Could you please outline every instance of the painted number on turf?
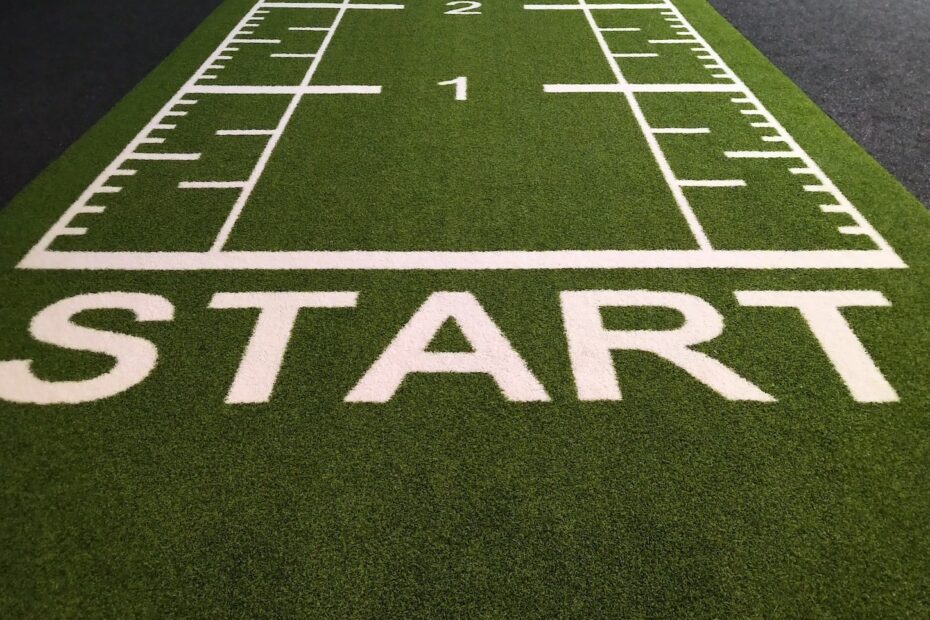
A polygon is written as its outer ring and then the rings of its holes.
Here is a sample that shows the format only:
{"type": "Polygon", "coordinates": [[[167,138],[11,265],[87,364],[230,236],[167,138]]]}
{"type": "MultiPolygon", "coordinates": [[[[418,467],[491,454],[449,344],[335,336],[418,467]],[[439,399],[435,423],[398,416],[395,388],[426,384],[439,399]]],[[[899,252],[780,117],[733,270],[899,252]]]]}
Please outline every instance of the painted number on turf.
{"type": "Polygon", "coordinates": [[[462,0],[455,1],[446,3],[446,6],[451,7],[459,7],[457,8],[451,8],[444,13],[448,15],[481,15],[481,2],[462,0]]]}
{"type": "Polygon", "coordinates": [[[447,81],[440,82],[437,84],[441,86],[456,85],[456,90],[455,99],[458,101],[467,101],[467,92],[468,88],[467,83],[467,77],[461,76],[460,77],[447,81]]]}

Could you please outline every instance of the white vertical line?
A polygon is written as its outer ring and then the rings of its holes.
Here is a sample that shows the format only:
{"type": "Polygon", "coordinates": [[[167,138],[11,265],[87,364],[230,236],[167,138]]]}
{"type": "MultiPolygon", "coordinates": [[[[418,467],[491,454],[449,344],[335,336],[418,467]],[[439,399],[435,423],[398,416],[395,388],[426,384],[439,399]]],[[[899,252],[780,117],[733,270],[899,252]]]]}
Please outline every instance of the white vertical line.
{"type": "MultiPolygon", "coordinates": [[[[710,252],[713,248],[703,228],[679,184],[675,175],[648,123],[634,93],[627,90],[624,94],[665,180],[699,247],[710,252]]],[[[581,8],[619,84],[624,85],[628,84],[602,33],[599,29],[589,5],[585,0],[579,0],[581,8]]]]}
{"type": "MultiPolygon", "coordinates": [[[[221,252],[229,238],[235,225],[260,178],[278,143],[295,112],[304,95],[301,91],[293,97],[269,139],[255,167],[247,180],[238,198],[223,224],[210,250],[211,253],[221,252]]],[[[350,0],[345,0],[339,5],[339,10],[329,30],[326,34],[303,79],[300,84],[301,87],[308,86],[314,75],[341,21],[349,8],[350,0]]]]}

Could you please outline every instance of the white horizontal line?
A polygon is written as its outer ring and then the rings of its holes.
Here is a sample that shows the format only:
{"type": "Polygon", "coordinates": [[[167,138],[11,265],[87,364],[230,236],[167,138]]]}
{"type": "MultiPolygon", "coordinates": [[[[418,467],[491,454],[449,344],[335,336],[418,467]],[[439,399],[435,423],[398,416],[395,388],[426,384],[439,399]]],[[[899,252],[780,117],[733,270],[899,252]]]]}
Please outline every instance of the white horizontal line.
{"type": "Polygon", "coordinates": [[[328,3],[321,3],[305,2],[297,3],[275,2],[263,2],[260,6],[271,8],[298,8],[303,9],[328,8],[337,9],[376,10],[380,9],[389,10],[398,10],[406,8],[401,4],[366,4],[362,3],[356,4],[328,3]]]}
{"type": "Polygon", "coordinates": [[[269,55],[272,58],[314,58],[317,54],[305,53],[274,53],[269,55]]]}
{"type": "Polygon", "coordinates": [[[257,136],[272,135],[276,132],[273,130],[218,130],[216,133],[217,136],[257,136]]]}
{"type": "Polygon", "coordinates": [[[233,39],[230,43],[239,44],[280,44],[282,40],[278,39],[233,39]]]}
{"type": "Polygon", "coordinates": [[[81,207],[76,210],[78,213],[93,214],[100,214],[105,212],[106,206],[86,205],[81,207]]]}
{"type": "Polygon", "coordinates": [[[581,10],[586,8],[592,10],[615,10],[662,9],[667,7],[667,4],[589,4],[585,6],[578,4],[532,4],[528,5],[524,5],[524,9],[529,10],[581,10]]]}
{"type": "Polygon", "coordinates": [[[141,153],[135,152],[126,157],[127,159],[134,160],[161,161],[192,161],[199,160],[202,154],[198,153],[141,153]]]}
{"type": "Polygon", "coordinates": [[[598,28],[599,31],[604,32],[640,32],[642,28],[634,27],[613,27],[611,28],[598,28]]]}
{"type": "Polygon", "coordinates": [[[746,182],[743,180],[733,179],[735,180],[678,180],[677,184],[681,187],[718,188],[735,187],[742,187],[746,186],[746,182]]]}
{"type": "Polygon", "coordinates": [[[862,236],[866,236],[870,234],[867,230],[860,226],[856,225],[852,225],[848,226],[842,226],[837,229],[840,234],[862,236]]]}
{"type": "Polygon", "coordinates": [[[332,27],[289,27],[288,30],[291,31],[315,31],[328,32],[332,27]]]}
{"type": "Polygon", "coordinates": [[[619,58],[653,58],[660,56],[656,53],[613,53],[612,56],[619,58]]]}
{"type": "Polygon", "coordinates": [[[181,189],[240,189],[246,186],[245,182],[210,181],[209,181],[187,181],[183,182],[180,182],[178,186],[181,189]]]}
{"type": "Polygon", "coordinates": [[[260,252],[237,251],[207,253],[185,252],[66,252],[45,250],[31,253],[19,264],[19,268],[30,269],[175,271],[198,270],[426,270],[454,270],[467,271],[513,269],[543,270],[558,269],[683,269],[711,268],[754,269],[878,269],[904,268],[908,267],[894,252],[883,250],[744,251],[705,250],[583,251],[410,252],[369,251],[321,252],[260,252]]]}
{"type": "Polygon", "coordinates": [[[727,158],[741,159],[761,159],[784,158],[800,158],[799,154],[793,151],[729,151],[724,153],[727,158]]]}
{"type": "Polygon", "coordinates": [[[711,133],[710,128],[654,128],[650,131],[654,134],[707,134],[711,133]]]}
{"type": "Polygon", "coordinates": [[[97,189],[95,193],[112,194],[120,193],[123,188],[121,187],[106,186],[102,186],[97,189]]]}
{"type": "Polygon", "coordinates": [[[113,176],[133,176],[137,174],[137,170],[133,170],[117,169],[110,174],[113,176]]]}
{"type": "Polygon", "coordinates": [[[833,191],[830,187],[823,185],[807,185],[803,188],[805,192],[820,193],[830,193],[833,191]]]}
{"type": "Polygon", "coordinates": [[[820,205],[821,210],[826,213],[837,213],[850,214],[852,213],[851,209],[847,206],[843,205],[829,204],[831,205],[820,205]]]}
{"type": "Polygon", "coordinates": [[[284,86],[216,86],[196,85],[189,88],[187,92],[210,94],[333,94],[381,94],[382,86],[362,85],[338,85],[284,86]]]}
{"type": "Polygon", "coordinates": [[[690,44],[699,43],[699,41],[695,39],[656,39],[647,41],[651,44],[690,44]]]}
{"type": "Polygon", "coordinates": [[[737,92],[743,90],[743,87],[733,84],[546,84],[543,92],[550,93],[638,93],[642,92],[649,93],[695,92],[737,92]]]}
{"type": "Polygon", "coordinates": [[[790,168],[789,171],[792,174],[798,175],[811,174],[817,174],[813,169],[804,167],[800,167],[798,168],[790,168]]]}

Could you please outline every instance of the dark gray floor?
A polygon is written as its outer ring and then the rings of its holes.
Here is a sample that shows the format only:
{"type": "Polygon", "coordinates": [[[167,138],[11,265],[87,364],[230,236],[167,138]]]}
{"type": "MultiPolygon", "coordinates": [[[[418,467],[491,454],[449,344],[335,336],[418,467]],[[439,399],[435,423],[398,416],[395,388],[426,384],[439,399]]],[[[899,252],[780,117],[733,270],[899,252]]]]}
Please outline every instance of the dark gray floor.
{"type": "Polygon", "coordinates": [[[930,0],[710,0],[711,4],[732,23],[819,105],[926,205],[930,207],[930,0]]]}
{"type": "MultiPolygon", "coordinates": [[[[5,0],[0,19],[0,203],[4,206],[15,194],[89,128],[162,59],[221,1],[218,0],[5,0]]],[[[916,195],[930,206],[930,0],[709,0],[719,10],[916,195]]]]}

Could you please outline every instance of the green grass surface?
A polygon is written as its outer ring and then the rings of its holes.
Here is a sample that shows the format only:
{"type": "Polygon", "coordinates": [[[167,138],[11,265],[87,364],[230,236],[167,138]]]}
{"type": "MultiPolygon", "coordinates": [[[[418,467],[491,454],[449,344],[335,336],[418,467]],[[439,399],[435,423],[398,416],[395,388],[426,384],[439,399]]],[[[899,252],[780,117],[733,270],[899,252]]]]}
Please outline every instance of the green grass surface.
{"type": "MultiPolygon", "coordinates": [[[[111,357],[41,344],[28,334],[31,318],[52,303],[83,293],[122,291],[161,294],[177,309],[173,322],[140,323],[125,311],[86,311],[78,324],[144,337],[158,346],[159,364],[143,383],[111,399],[71,406],[0,405],[0,608],[4,617],[925,617],[930,611],[930,381],[930,214],[702,0],[677,0],[682,12],[908,265],[908,269],[681,269],[424,271],[78,271],[17,269],[27,252],[199,66],[252,6],[251,0],[228,0],[186,42],[105,118],[0,214],[0,360],[32,359],[34,374],[48,381],[87,380],[112,368],[111,357]],[[624,401],[581,403],[576,394],[559,303],[561,290],[671,290],[701,297],[726,317],[725,333],[700,348],[776,398],[776,403],[731,402],[657,356],[629,350],[613,354],[624,401]],[[414,375],[386,404],[347,404],[343,399],[424,301],[435,291],[472,291],[551,396],[551,403],[510,403],[487,375],[414,375]],[[734,290],[874,290],[892,302],[891,308],[850,308],[843,314],[898,395],[897,403],[857,404],[796,310],[742,307],[734,290]],[[259,312],[207,309],[214,293],[231,291],[358,291],[357,308],[305,310],[299,316],[269,404],[223,404],[259,312]]],[[[226,244],[230,250],[689,250],[697,247],[622,94],[544,94],[543,83],[613,83],[614,76],[581,12],[525,12],[520,1],[485,3],[482,16],[446,16],[444,3],[410,0],[405,11],[350,12],[332,40],[312,84],[383,84],[381,96],[305,96],[226,244]],[[469,77],[469,100],[456,103],[452,87],[435,84],[462,75],[469,77]]],[[[838,233],[847,216],[825,213],[783,160],[728,160],[723,151],[767,148],[725,94],[638,94],[644,113],[654,127],[710,127],[710,135],[662,136],[660,142],[679,179],[744,178],[746,188],[685,190],[716,249],[872,250],[869,238],[838,233]]],[[[240,180],[250,173],[266,138],[215,136],[219,128],[262,129],[275,124],[290,98],[280,95],[204,96],[152,152],[203,150],[199,162],[146,162],[105,202],[105,213],[78,216],[86,235],[57,238],[51,249],[66,251],[206,251],[236,200],[236,190],[179,190],[181,180],[240,180]]],[[[219,74],[216,84],[297,84],[308,60],[268,59],[249,47],[219,74]]],[[[685,45],[664,45],[661,58],[624,61],[630,81],[705,83],[708,74],[685,45]]],[[[670,309],[614,308],[603,311],[604,326],[614,330],[675,329],[683,319],[670,309]]],[[[645,40],[669,33],[651,10],[597,12],[602,27],[641,27],[625,52],[653,51],[645,40]]],[[[290,25],[328,25],[333,10],[274,10],[254,36],[286,37],[290,25]]],[[[457,326],[447,322],[429,347],[435,351],[469,351],[457,326]]],[[[321,43],[321,33],[305,32],[305,49],[289,38],[279,51],[298,54],[321,43]]],[[[607,32],[613,50],[627,33],[607,32]]]]}

